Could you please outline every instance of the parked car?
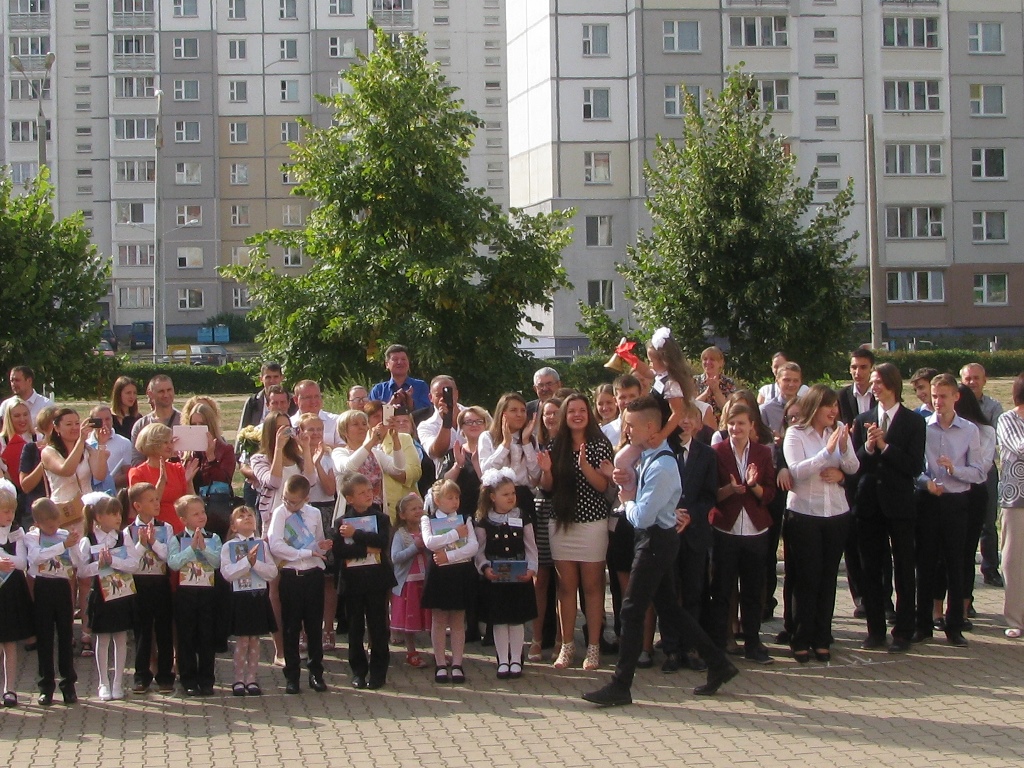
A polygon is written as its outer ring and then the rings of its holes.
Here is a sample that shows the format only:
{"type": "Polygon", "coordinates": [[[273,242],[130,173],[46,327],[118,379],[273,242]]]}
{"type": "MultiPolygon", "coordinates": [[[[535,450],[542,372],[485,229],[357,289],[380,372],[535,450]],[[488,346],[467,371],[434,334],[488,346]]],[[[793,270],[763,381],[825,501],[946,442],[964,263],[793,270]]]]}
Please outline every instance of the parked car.
{"type": "Polygon", "coordinates": [[[132,323],[129,341],[130,349],[149,349],[153,347],[153,321],[138,321],[132,323]]]}
{"type": "Polygon", "coordinates": [[[110,343],[105,339],[101,339],[98,343],[94,350],[94,354],[110,357],[115,356],[116,352],[110,343]]]}
{"type": "MultiPolygon", "coordinates": [[[[222,345],[202,344],[200,345],[190,345],[187,362],[192,365],[213,366],[223,365],[231,361],[231,353],[222,345]]],[[[185,362],[186,355],[183,350],[175,350],[169,358],[164,358],[162,362],[170,362],[181,363],[185,362]]]]}
{"type": "Polygon", "coordinates": [[[109,328],[103,328],[101,331],[101,339],[109,345],[113,352],[118,352],[119,343],[116,334],[109,328]]]}

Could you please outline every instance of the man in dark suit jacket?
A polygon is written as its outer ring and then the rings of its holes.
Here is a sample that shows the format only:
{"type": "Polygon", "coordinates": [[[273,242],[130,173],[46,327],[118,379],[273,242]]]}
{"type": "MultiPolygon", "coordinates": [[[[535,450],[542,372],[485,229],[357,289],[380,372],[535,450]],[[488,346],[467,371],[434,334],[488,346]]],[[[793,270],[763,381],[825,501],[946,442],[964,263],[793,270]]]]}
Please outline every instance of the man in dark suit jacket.
{"type": "MultiPolygon", "coordinates": [[[[259,425],[262,421],[266,414],[269,388],[273,386],[280,386],[283,381],[283,373],[281,365],[275,362],[266,362],[261,367],[261,374],[260,378],[263,385],[263,389],[247,398],[243,406],[239,427],[240,432],[244,427],[259,425]]],[[[288,416],[294,415],[297,410],[297,406],[289,395],[288,397],[288,416]]]]}
{"type": "Polygon", "coordinates": [[[891,555],[896,595],[896,619],[889,651],[895,653],[908,651],[915,626],[915,528],[916,478],[923,472],[926,434],[924,418],[901,404],[902,380],[898,368],[889,362],[875,366],[870,376],[871,386],[878,403],[877,408],[859,415],[854,422],[852,436],[860,465],[856,486],[856,511],[862,568],[860,584],[867,621],[868,635],[862,645],[866,650],[885,646],[887,598],[884,565],[891,555]]]}

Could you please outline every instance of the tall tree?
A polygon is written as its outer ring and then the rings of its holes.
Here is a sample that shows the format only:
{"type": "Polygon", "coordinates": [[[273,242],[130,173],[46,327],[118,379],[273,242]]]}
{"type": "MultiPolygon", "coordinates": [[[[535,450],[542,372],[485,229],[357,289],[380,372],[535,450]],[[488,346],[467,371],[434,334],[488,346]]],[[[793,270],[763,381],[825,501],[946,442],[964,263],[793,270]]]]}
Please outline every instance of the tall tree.
{"type": "Polygon", "coordinates": [[[521,369],[522,355],[516,350],[531,304],[548,309],[553,291],[568,284],[559,256],[569,237],[563,225],[571,212],[529,216],[516,209],[506,213],[481,189],[469,188],[465,167],[481,119],[464,110],[436,64],[427,62],[425,44],[420,37],[403,35],[397,43],[378,30],[373,52],[343,74],[350,93],[318,98],[335,110],[331,126],[320,128],[305,123],[305,141],[293,146],[293,171],[300,180],[296,192],[318,202],[303,231],[268,230],[255,238],[250,265],[223,269],[224,273],[249,286],[255,312],[267,329],[260,339],[271,353],[288,360],[291,374],[306,372],[331,382],[362,370],[367,359],[380,359],[388,343],[403,343],[411,349],[419,372],[449,372],[456,376],[462,390],[479,398],[494,396],[494,383],[521,369]],[[285,277],[270,269],[271,254],[283,247],[302,248],[312,263],[307,274],[285,277]]]}
{"type": "Polygon", "coordinates": [[[60,385],[81,374],[93,361],[92,351],[99,339],[99,327],[90,321],[98,310],[98,300],[107,293],[108,263],[90,242],[81,211],[59,220],[53,213],[52,200],[55,191],[45,172],[27,185],[24,194],[14,195],[10,175],[3,168],[0,177],[0,365],[5,370],[14,364],[27,364],[35,368],[37,384],[55,380],[60,385]]]}
{"type": "Polygon", "coordinates": [[[814,203],[817,170],[804,185],[795,175],[796,159],[770,127],[771,112],[760,104],[759,91],[751,75],[730,69],[721,93],[699,105],[687,99],[681,142],[659,139],[651,162],[645,165],[653,227],[650,233],[641,233],[620,271],[628,279],[637,316],[648,329],[666,324],[685,350],[699,351],[710,337],[723,337],[729,341],[731,365],[741,374],[763,371],[774,349],[783,349],[813,375],[821,372],[831,358],[848,343],[860,276],[851,268],[850,237],[842,229],[852,203],[852,180],[826,203],[814,203]]]}

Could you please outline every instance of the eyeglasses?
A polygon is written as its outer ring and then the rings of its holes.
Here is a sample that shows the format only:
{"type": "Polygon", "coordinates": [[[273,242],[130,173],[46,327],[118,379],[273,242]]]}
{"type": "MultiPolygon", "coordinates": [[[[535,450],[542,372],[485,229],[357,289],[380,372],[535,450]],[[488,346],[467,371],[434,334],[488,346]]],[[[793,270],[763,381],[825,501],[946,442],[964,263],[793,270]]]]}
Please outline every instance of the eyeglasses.
{"type": "Polygon", "coordinates": [[[358,397],[356,398],[349,398],[348,401],[350,403],[354,403],[359,404],[368,402],[369,398],[365,397],[358,397]]]}
{"type": "Polygon", "coordinates": [[[791,414],[785,416],[785,420],[789,423],[796,422],[799,418],[799,414],[791,414]]]}
{"type": "Polygon", "coordinates": [[[483,426],[485,423],[485,421],[481,419],[467,419],[463,421],[463,426],[483,426]]]}

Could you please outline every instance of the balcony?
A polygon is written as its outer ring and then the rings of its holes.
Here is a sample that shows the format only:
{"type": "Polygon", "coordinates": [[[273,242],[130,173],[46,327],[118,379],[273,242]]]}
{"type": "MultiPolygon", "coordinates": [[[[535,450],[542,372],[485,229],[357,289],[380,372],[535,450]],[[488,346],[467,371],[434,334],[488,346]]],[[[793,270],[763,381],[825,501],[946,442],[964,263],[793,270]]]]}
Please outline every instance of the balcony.
{"type": "Polygon", "coordinates": [[[113,12],[112,17],[112,27],[115,29],[152,29],[155,25],[155,13],[151,12],[126,13],[124,12],[113,12]]]}
{"type": "Polygon", "coordinates": [[[398,9],[388,10],[375,8],[372,12],[372,16],[375,23],[383,28],[412,28],[414,25],[414,13],[412,9],[398,9]]]}
{"type": "Polygon", "coordinates": [[[119,54],[115,53],[113,56],[113,69],[117,71],[154,71],[156,67],[156,55],[147,53],[135,54],[119,54]]]}
{"type": "Polygon", "coordinates": [[[41,55],[22,55],[18,57],[25,72],[41,72],[46,71],[47,67],[46,59],[49,54],[43,54],[41,55]]]}
{"type": "Polygon", "coordinates": [[[49,30],[50,26],[50,13],[11,13],[8,18],[9,20],[9,29],[12,31],[34,31],[49,30]]]}
{"type": "Polygon", "coordinates": [[[745,7],[778,6],[789,6],[789,0],[727,0],[728,6],[745,7]]]}

